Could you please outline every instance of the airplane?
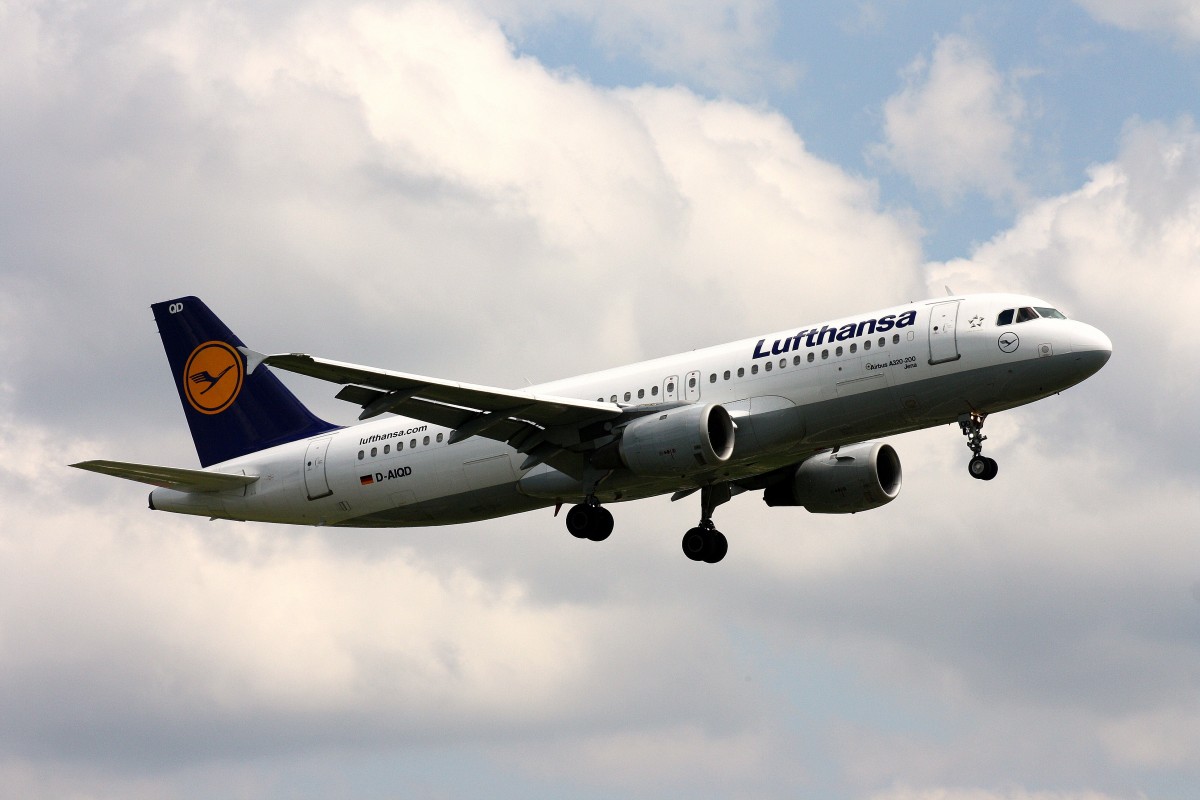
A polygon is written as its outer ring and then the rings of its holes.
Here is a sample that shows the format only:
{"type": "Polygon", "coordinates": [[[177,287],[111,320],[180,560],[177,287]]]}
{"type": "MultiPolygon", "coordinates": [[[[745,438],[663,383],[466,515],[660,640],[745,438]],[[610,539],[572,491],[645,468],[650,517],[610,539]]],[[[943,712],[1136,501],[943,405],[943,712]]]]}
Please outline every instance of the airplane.
{"type": "Polygon", "coordinates": [[[967,468],[974,479],[993,480],[998,462],[982,454],[987,416],[1057,394],[1096,373],[1111,358],[1112,341],[1095,327],[1068,318],[1045,300],[1017,294],[978,294],[930,299],[515,390],[468,384],[291,353],[268,355],[249,349],[199,298],[188,296],[151,305],[202,470],[103,460],[78,462],[73,467],[150,484],[149,509],[232,520],[343,527],[411,527],[470,522],[570,504],[565,527],[577,538],[602,542],[615,528],[609,504],[668,494],[674,501],[699,492],[701,520],[683,535],[682,550],[693,562],[718,563],[728,552],[728,540],[713,524],[714,509],[746,491],[760,491],[767,505],[836,514],[873,510],[896,499],[903,472],[897,451],[878,438],[957,422],[972,455],[967,468]],[[319,419],[271,372],[272,368],[339,384],[337,398],[361,406],[360,424],[343,427],[319,419]]]}

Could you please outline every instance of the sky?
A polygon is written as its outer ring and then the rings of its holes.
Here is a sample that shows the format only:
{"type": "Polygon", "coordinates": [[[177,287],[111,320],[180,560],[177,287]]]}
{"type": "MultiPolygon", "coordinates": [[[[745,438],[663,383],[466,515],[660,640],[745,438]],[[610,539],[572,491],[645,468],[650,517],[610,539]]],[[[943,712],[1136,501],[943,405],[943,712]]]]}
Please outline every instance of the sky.
{"type": "MultiPolygon", "coordinates": [[[[1200,4],[1183,0],[785,4],[761,0],[459,0],[452,2],[0,2],[0,748],[0,796],[28,798],[562,798],[831,798],[835,800],[1183,800],[1200,784],[1200,428],[1200,375],[1188,328],[1200,299],[1200,4]],[[953,426],[893,437],[906,479],[899,499],[870,513],[835,517],[767,507],[751,492],[717,510],[731,553],[715,568],[685,560],[678,539],[697,519],[696,503],[658,498],[613,506],[617,530],[603,545],[573,540],[550,510],[458,527],[354,531],[210,521],[147,511],[144,488],[66,467],[89,457],[193,467],[197,462],[148,306],[195,293],[258,351],[297,352],[481,384],[516,387],[946,293],[1029,292],[1108,333],[1115,355],[1100,374],[1059,396],[988,419],[986,452],[1001,465],[996,481],[971,481],[963,438],[953,426]]],[[[304,403],[339,425],[357,417],[324,383],[285,376],[304,403]]]]}

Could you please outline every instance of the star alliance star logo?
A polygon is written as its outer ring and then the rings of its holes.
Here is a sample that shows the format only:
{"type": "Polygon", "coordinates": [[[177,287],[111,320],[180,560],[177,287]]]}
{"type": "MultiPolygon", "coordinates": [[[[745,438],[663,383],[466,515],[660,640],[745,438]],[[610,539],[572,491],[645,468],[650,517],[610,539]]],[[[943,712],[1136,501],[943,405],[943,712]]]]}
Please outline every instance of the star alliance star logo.
{"type": "Polygon", "coordinates": [[[981,327],[984,320],[982,316],[977,315],[969,320],[970,326],[972,329],[981,327]]]}

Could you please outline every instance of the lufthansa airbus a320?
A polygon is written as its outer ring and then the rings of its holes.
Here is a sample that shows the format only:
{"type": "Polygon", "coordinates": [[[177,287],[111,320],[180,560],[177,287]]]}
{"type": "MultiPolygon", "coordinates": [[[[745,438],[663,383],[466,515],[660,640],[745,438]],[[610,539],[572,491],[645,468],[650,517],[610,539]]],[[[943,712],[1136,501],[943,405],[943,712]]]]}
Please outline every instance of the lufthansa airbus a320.
{"type": "Polygon", "coordinates": [[[197,297],[184,297],[152,305],[202,470],[96,460],[71,466],[154,485],[150,509],[236,520],[355,527],[404,527],[462,523],[568,504],[565,527],[577,538],[604,541],[615,527],[610,504],[658,495],[699,496],[699,522],[682,537],[683,552],[694,561],[716,563],[726,555],[729,542],[713,523],[713,510],[742,492],[760,492],[768,506],[801,506],[814,513],[855,513],[883,506],[898,497],[902,480],[901,461],[892,446],[874,439],[957,422],[971,452],[967,470],[974,479],[992,480],[999,470],[996,461],[982,454],[987,415],[1040,400],[1081,382],[1102,368],[1111,356],[1111,341],[1098,328],[1068,318],[1046,301],[1022,295],[984,294],[926,300],[516,390],[460,383],[296,354],[265,355],[249,349],[197,297]],[[343,428],[315,417],[270,371],[273,367],[342,385],[337,397],[361,407],[361,424],[343,428]]]}

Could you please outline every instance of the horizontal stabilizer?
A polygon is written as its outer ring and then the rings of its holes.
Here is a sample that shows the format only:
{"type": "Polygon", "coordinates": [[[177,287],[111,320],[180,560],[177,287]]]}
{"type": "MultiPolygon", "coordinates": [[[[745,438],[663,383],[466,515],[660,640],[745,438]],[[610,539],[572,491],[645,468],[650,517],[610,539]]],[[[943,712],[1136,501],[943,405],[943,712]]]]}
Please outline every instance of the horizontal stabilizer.
{"type": "Polygon", "coordinates": [[[159,466],[104,460],[92,460],[69,465],[77,468],[184,492],[212,492],[242,488],[258,480],[258,476],[219,473],[200,470],[159,466]]]}

